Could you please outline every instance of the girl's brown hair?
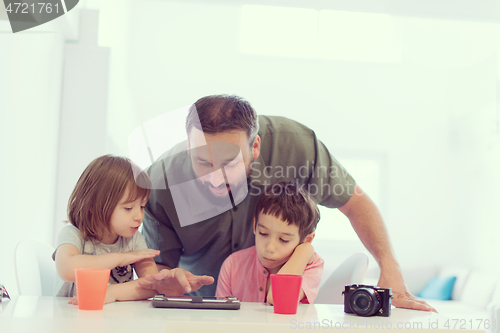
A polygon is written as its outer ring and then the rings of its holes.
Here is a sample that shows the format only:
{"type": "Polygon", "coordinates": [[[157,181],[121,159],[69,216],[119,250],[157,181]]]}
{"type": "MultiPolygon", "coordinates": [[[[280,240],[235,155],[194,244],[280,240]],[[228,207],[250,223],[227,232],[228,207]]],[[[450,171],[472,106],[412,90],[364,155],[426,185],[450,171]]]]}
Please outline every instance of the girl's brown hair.
{"type": "Polygon", "coordinates": [[[105,235],[111,233],[110,227],[110,223],[111,216],[115,208],[124,195],[127,189],[129,190],[127,202],[131,202],[141,198],[148,199],[151,187],[149,178],[147,174],[143,172],[128,158],[110,155],[105,155],[96,159],[89,164],[80,177],[70,197],[68,204],[68,216],[69,222],[78,228],[83,237],[86,241],[91,240],[101,242],[105,235]]]}

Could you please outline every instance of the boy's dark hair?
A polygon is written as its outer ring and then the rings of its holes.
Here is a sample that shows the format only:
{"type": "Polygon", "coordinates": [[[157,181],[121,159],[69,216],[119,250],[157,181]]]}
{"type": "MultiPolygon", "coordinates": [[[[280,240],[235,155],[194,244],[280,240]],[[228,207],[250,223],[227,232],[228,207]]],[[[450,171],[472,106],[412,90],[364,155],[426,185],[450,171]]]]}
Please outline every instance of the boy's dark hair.
{"type": "Polygon", "coordinates": [[[248,101],[238,96],[232,95],[211,95],[198,99],[190,109],[186,121],[186,131],[188,136],[192,126],[208,134],[213,134],[236,130],[242,130],[246,132],[251,147],[257,135],[259,129],[258,118],[257,114],[248,101]]]}
{"type": "Polygon", "coordinates": [[[299,229],[300,242],[304,242],[306,236],[315,230],[320,218],[320,214],[317,206],[314,200],[306,190],[295,182],[280,182],[272,185],[262,194],[257,203],[255,215],[256,226],[260,213],[273,216],[282,220],[288,224],[296,225],[299,229]]]}

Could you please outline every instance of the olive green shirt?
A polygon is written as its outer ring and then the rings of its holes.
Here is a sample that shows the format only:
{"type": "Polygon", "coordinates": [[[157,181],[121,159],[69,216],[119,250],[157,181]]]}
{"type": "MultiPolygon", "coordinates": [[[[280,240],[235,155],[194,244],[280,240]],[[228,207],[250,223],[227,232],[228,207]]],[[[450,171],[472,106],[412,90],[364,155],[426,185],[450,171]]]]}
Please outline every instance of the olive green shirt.
{"type": "MultiPolygon", "coordinates": [[[[295,180],[313,195],[318,204],[332,208],[342,207],[348,201],[354,191],[355,181],[333,157],[311,129],[295,121],[283,117],[269,116],[259,116],[261,147],[260,156],[255,160],[248,181],[248,193],[244,199],[233,207],[221,212],[216,209],[211,213],[213,217],[197,223],[181,226],[169,186],[168,175],[176,174],[176,182],[193,179],[194,175],[187,152],[181,150],[177,153],[168,152],[157,160],[148,170],[154,188],[162,187],[166,189],[152,189],[146,208],[143,231],[148,247],[160,250],[161,254],[155,258],[156,262],[172,268],[179,266],[197,275],[209,275],[215,277],[215,284],[203,287],[193,294],[204,296],[214,296],[217,283],[217,279],[222,263],[231,253],[254,245],[253,220],[257,200],[267,186],[277,182],[295,180]]],[[[196,209],[196,202],[190,202],[191,208],[196,209]]]]}

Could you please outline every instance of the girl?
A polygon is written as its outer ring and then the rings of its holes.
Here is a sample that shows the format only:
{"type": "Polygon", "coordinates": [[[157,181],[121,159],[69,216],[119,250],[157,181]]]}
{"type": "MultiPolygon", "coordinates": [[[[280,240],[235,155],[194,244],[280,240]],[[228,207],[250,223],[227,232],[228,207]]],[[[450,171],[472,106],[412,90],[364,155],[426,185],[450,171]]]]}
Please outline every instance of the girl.
{"type": "Polygon", "coordinates": [[[127,158],[106,155],[93,160],[82,174],[73,191],[68,204],[68,216],[70,224],[62,228],[58,238],[57,247],[53,255],[59,277],[56,296],[73,297],[68,303],[76,304],[75,268],[110,268],[111,272],[105,302],[109,303],[119,300],[137,300],[152,297],[157,291],[140,288],[137,280],[133,280],[133,268],[139,278],[149,274],[155,275],[159,271],[152,257],[159,255],[160,251],[148,249],[142,234],[137,231],[144,218],[144,207],[147,201],[151,187],[149,177],[127,158]]]}

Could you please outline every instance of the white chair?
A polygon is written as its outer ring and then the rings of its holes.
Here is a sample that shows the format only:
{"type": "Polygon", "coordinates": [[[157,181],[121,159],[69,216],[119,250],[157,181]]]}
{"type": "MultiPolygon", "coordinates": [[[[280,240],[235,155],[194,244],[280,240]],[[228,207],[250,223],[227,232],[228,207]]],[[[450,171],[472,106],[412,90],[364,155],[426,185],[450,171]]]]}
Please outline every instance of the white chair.
{"type": "Polygon", "coordinates": [[[26,296],[53,296],[53,293],[56,280],[56,270],[55,263],[52,258],[54,248],[46,243],[37,240],[27,239],[19,242],[15,249],[15,274],[19,295],[26,296]]]}
{"type": "Polygon", "coordinates": [[[345,285],[354,284],[360,284],[364,279],[368,266],[368,257],[366,253],[362,252],[359,252],[354,254],[341,263],[325,282],[320,289],[314,303],[317,304],[344,304],[344,298],[342,293],[345,289],[345,285]]]}

